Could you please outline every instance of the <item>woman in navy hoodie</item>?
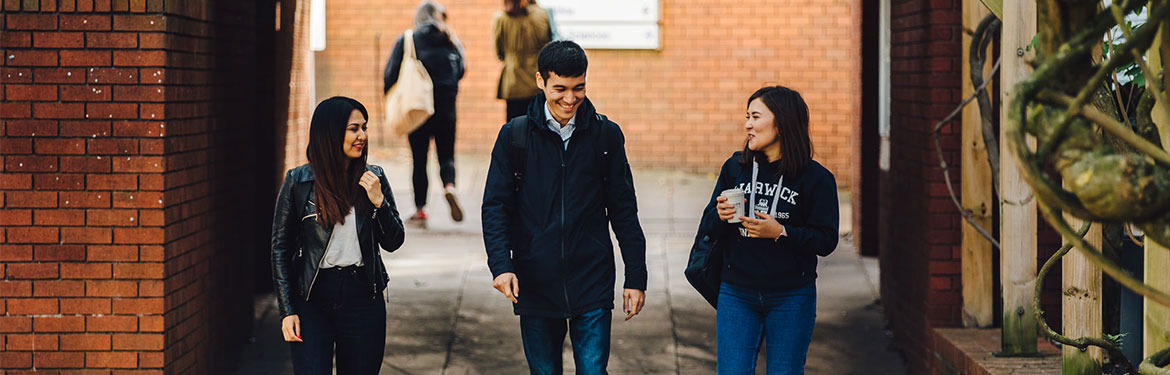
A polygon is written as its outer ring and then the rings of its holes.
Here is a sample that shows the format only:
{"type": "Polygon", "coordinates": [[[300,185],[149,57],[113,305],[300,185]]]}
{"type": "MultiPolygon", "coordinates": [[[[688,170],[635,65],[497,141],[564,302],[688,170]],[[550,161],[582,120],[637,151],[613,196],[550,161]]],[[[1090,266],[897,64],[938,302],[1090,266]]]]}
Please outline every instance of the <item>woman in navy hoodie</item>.
{"type": "Polygon", "coordinates": [[[815,319],[817,256],[828,256],[837,246],[839,220],[836,184],[833,174],[812,158],[812,147],[808,131],[808,108],[798,92],[781,86],[759,88],[748,100],[745,125],[746,147],[724,162],[711,202],[703,214],[706,220],[719,219],[715,235],[723,244],[724,265],[717,306],[717,374],[754,374],[761,339],[767,347],[767,374],[802,374],[815,319]],[[737,211],[719,194],[730,187],[744,190],[746,216],[739,217],[741,223],[729,224],[737,211]]]}

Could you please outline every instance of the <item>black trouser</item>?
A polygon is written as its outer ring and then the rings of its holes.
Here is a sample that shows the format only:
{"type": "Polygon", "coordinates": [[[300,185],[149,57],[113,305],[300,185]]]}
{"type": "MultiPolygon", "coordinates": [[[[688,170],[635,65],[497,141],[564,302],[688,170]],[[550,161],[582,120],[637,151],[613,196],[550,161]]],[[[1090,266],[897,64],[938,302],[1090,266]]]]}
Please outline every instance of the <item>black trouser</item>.
{"type": "Polygon", "coordinates": [[[527,97],[529,98],[515,99],[506,99],[506,117],[505,121],[509,121],[513,118],[526,115],[530,104],[534,97],[527,97]]]}
{"type": "Polygon", "coordinates": [[[455,179],[454,152],[456,114],[455,105],[455,96],[437,96],[435,100],[435,114],[416,130],[408,135],[413,161],[413,177],[414,201],[416,208],[421,209],[426,205],[428,184],[428,178],[426,172],[426,161],[430,139],[435,139],[436,151],[440,169],[440,178],[444,185],[453,184],[455,179]]]}
{"type": "Polygon", "coordinates": [[[303,342],[290,342],[295,375],[331,375],[335,352],[338,375],[375,375],[379,372],[384,352],[386,333],[386,307],[379,293],[375,291],[365,269],[361,267],[321,268],[312,287],[309,303],[298,297],[293,303],[301,323],[301,337],[303,342]]]}

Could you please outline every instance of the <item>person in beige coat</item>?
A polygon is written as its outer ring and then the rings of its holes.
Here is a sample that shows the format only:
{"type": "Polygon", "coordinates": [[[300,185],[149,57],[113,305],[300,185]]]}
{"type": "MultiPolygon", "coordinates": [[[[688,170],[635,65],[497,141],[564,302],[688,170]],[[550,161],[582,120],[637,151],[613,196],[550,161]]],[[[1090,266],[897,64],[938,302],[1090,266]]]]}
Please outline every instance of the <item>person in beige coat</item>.
{"type": "Polygon", "coordinates": [[[497,98],[506,100],[506,120],[527,114],[528,105],[540,91],[536,86],[535,77],[537,69],[537,56],[541,48],[552,40],[552,31],[549,14],[546,10],[527,0],[504,0],[504,10],[496,12],[493,21],[493,33],[497,57],[504,63],[498,85],[497,98]]]}

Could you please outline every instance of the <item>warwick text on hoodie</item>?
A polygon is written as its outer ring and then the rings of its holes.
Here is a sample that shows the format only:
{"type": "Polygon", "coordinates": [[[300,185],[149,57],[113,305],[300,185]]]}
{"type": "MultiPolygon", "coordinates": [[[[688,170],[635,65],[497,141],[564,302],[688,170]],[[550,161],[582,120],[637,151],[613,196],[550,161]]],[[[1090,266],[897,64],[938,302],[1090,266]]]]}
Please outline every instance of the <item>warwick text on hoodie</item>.
{"type": "Polygon", "coordinates": [[[723,230],[718,231],[721,241],[728,241],[724,258],[723,281],[733,285],[769,290],[789,290],[803,287],[816,279],[817,256],[826,256],[836,249],[838,241],[839,213],[835,177],[817,161],[811,161],[799,175],[775,176],[779,163],[759,163],[755,166],[740,164],[741,152],[737,152],[724,163],[710,203],[704,212],[704,216],[713,215],[718,221],[714,200],[724,189],[739,188],[745,192],[745,208],[748,212],[766,212],[785,227],[786,235],[776,238],[749,238],[745,229],[739,224],[720,222],[723,230]]]}

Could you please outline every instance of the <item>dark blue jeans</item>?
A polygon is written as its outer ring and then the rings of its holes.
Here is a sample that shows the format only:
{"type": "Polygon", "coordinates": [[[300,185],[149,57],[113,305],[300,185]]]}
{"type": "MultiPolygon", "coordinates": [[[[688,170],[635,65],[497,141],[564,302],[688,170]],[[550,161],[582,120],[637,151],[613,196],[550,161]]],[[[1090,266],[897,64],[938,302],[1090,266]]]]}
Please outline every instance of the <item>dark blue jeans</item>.
{"type": "Polygon", "coordinates": [[[290,342],[295,375],[331,375],[336,352],[337,375],[377,375],[381,367],[386,337],[386,307],[379,293],[374,292],[363,268],[348,267],[343,269],[321,269],[314,284],[309,303],[297,297],[294,305],[300,319],[302,343],[290,342]]]}
{"type": "Polygon", "coordinates": [[[772,375],[802,374],[815,320],[816,291],[815,282],[797,289],[786,291],[765,291],[731,285],[726,283],[721,285],[717,308],[717,374],[754,374],[762,334],[766,345],[767,374],[772,375]]]}
{"type": "Polygon", "coordinates": [[[608,374],[606,369],[610,350],[611,309],[601,308],[567,319],[521,316],[521,333],[525,352],[531,375],[558,375],[563,374],[562,349],[566,331],[570,334],[573,349],[576,374],[587,375],[608,374]]]}

